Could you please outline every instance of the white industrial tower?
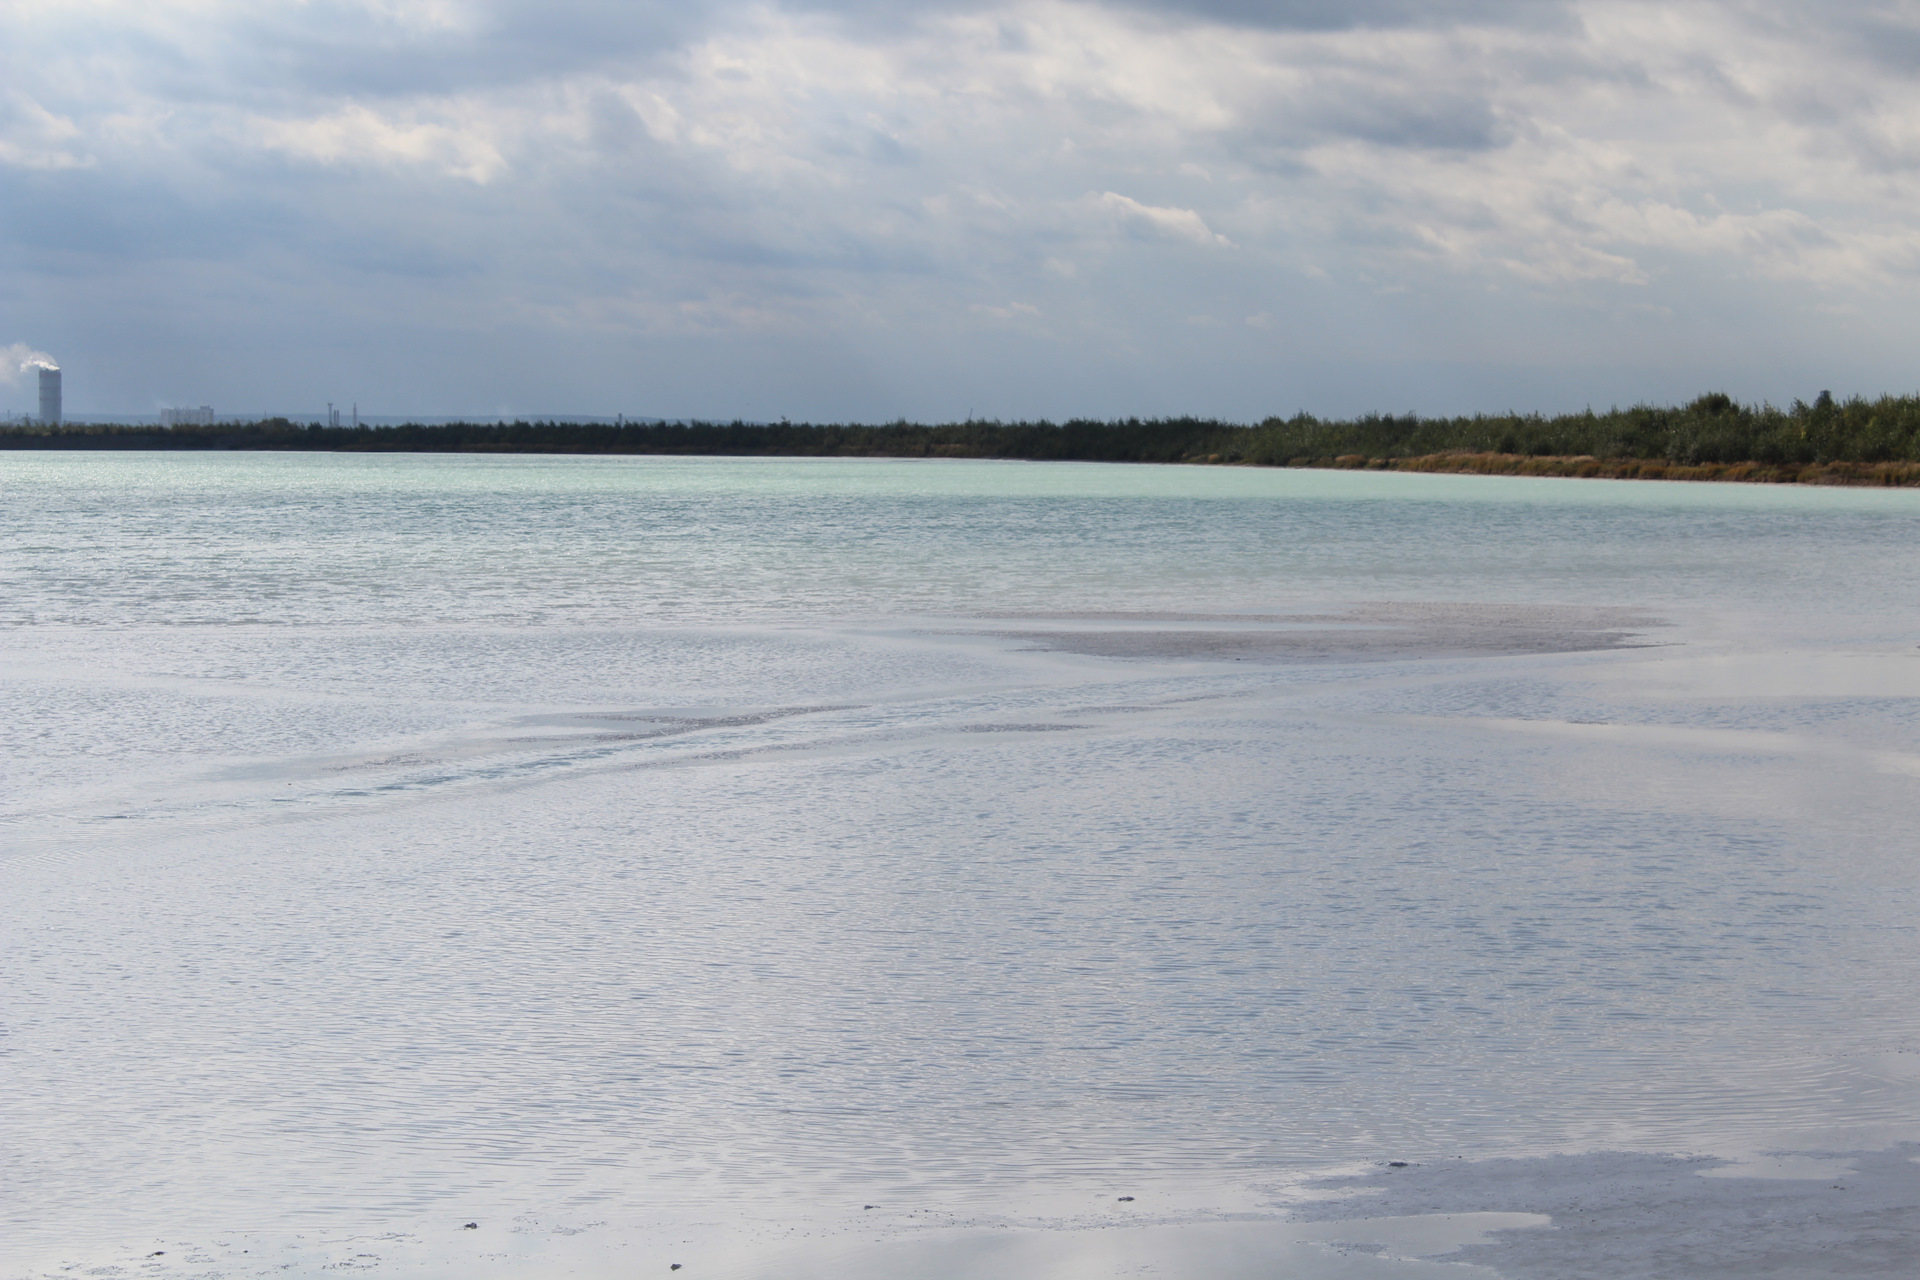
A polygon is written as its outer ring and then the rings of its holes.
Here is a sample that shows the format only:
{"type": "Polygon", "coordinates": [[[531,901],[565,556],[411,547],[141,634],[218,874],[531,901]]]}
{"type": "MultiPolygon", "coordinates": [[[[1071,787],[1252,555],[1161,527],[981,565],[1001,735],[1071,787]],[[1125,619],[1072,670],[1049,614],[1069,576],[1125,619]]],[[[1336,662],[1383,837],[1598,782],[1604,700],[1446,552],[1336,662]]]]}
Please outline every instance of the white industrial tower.
{"type": "Polygon", "coordinates": [[[42,366],[39,370],[39,418],[42,424],[50,426],[59,426],[62,419],[62,375],[60,369],[42,366]]]}

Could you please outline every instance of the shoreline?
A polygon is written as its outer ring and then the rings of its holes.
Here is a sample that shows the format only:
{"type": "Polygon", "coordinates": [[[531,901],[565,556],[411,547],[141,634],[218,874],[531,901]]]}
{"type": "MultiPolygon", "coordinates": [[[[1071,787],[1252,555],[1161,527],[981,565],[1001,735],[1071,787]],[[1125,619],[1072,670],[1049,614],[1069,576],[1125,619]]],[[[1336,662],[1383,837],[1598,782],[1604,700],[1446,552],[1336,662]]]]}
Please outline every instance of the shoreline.
{"type": "Polygon", "coordinates": [[[564,457],[585,456],[724,457],[900,460],[1080,462],[1144,465],[1225,466],[1253,469],[1301,469],[1391,471],[1438,474],[1762,484],[1804,484],[1847,487],[1920,487],[1920,461],[1773,463],[1754,461],[1687,463],[1648,458],[1454,451],[1406,456],[1352,454],[1260,461],[1211,453],[1169,459],[1015,455],[968,451],[950,446],[919,449],[832,452],[772,450],[703,452],[662,449],[527,447],[384,448],[307,446],[291,443],[188,443],[163,438],[73,434],[65,436],[0,436],[0,454],[20,452],[289,453],[511,455],[564,457]]]}
{"type": "MultiPolygon", "coordinates": [[[[1282,465],[1288,468],[1395,471],[1429,473],[1605,479],[1891,487],[1920,487],[1920,462],[1844,462],[1771,464],[1753,461],[1690,464],[1648,459],[1553,455],[1545,456],[1476,452],[1452,452],[1404,457],[1374,457],[1351,454],[1335,458],[1295,458],[1282,465]]],[[[1186,459],[1190,465],[1271,465],[1227,462],[1215,456],[1186,459]]]]}

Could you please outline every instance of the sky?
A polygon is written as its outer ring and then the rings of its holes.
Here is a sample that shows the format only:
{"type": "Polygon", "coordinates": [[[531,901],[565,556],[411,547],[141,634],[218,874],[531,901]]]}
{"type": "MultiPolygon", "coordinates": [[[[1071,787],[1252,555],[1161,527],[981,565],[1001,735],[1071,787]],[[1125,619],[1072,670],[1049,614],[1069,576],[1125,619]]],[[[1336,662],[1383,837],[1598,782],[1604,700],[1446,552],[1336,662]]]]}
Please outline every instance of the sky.
{"type": "Polygon", "coordinates": [[[211,403],[219,413],[318,416],[328,401],[378,415],[613,415],[793,421],[994,418],[1552,411],[1687,399],[1713,389],[1752,401],[1920,391],[1920,3],[1538,0],[1135,0],[1131,2],[447,0],[0,0],[0,410],[34,409],[33,354],[59,360],[69,414],[105,416],[211,403]]]}

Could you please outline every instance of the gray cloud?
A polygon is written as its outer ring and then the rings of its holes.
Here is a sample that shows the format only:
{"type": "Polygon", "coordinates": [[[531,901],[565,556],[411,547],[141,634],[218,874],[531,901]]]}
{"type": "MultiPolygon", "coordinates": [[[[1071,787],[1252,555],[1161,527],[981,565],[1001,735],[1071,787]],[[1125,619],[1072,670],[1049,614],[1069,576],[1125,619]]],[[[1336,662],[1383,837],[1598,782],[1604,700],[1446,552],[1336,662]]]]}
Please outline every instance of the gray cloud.
{"type": "Polygon", "coordinates": [[[1338,31],[1358,28],[1441,27],[1469,24],[1492,24],[1510,26],[1559,26],[1573,6],[1556,0],[1140,0],[1134,7],[1144,11],[1169,15],[1189,15],[1238,26],[1287,30],[1338,31]]]}
{"type": "MultiPolygon", "coordinates": [[[[1359,28],[1438,27],[1474,23],[1539,26],[1562,24],[1572,5],[1564,0],[1127,0],[1125,8],[1174,21],[1197,19],[1245,28],[1308,31],[1335,31],[1359,28]]],[[[930,15],[996,11],[1003,7],[988,0],[935,0],[919,3],[901,3],[897,0],[801,0],[794,9],[833,16],[846,22],[872,28],[899,30],[924,22],[930,15]]]]}
{"type": "Polygon", "coordinates": [[[1920,155],[1920,90],[1907,72],[1920,24],[1893,10],[1838,14],[1809,5],[1570,3],[1020,3],[709,5],[343,0],[277,9],[100,1],[0,19],[0,305],[25,328],[0,337],[64,353],[73,411],[142,410],[170,397],[237,410],[311,408],[329,396],[402,412],[583,411],[815,416],[1429,409],[1601,403],[1721,387],[1785,398],[1815,384],[1903,390],[1920,242],[1909,178],[1920,155]]]}
{"type": "Polygon", "coordinates": [[[255,54],[240,71],[259,89],[279,92],[294,88],[311,92],[398,95],[494,89],[611,66],[629,66],[681,48],[720,19],[720,7],[697,4],[622,3],[617,0],[499,0],[461,7],[461,20],[447,25],[397,23],[370,12],[363,6],[334,0],[291,8],[274,8],[254,14],[232,32],[255,54]]]}

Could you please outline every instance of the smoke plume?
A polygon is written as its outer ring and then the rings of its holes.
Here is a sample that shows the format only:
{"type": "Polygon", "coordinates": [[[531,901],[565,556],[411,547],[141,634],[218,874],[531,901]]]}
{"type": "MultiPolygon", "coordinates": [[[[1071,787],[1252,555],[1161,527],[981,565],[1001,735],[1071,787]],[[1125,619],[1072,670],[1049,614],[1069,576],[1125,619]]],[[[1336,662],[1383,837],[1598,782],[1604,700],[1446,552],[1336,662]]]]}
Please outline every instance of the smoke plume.
{"type": "Polygon", "coordinates": [[[42,369],[59,369],[59,365],[50,355],[29,347],[23,343],[14,343],[0,348],[0,382],[8,386],[14,386],[23,374],[31,370],[42,369]]]}

